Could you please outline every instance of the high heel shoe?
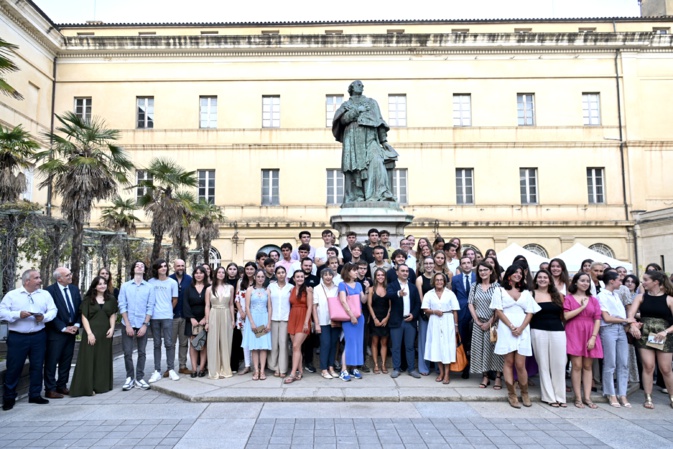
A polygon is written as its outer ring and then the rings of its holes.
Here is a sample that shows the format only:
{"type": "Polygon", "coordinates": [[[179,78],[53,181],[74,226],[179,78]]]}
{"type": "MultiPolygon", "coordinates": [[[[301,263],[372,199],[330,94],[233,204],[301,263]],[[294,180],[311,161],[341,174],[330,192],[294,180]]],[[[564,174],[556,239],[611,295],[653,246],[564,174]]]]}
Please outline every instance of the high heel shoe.
{"type": "Polygon", "coordinates": [[[673,408],[673,395],[671,395],[669,396],[670,404],[671,408],[673,408]]]}
{"type": "Polygon", "coordinates": [[[206,372],[205,370],[201,370],[200,372],[199,370],[198,377],[204,377],[206,376],[206,372]]]}

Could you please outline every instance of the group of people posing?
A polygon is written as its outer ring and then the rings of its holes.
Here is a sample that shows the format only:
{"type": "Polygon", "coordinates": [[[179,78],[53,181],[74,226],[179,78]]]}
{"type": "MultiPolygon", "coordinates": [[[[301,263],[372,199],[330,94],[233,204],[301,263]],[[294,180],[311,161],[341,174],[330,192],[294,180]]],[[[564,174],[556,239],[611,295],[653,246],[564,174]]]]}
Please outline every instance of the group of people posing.
{"type": "Polygon", "coordinates": [[[659,380],[670,392],[673,387],[673,284],[655,264],[649,265],[641,283],[624,269],[588,260],[571,279],[562,259],[553,259],[533,276],[525,258],[519,255],[508,269],[502,268],[493,249],[483,255],[471,248],[462,251],[460,239],[403,238],[398,249],[390,248],[387,231],[369,230],[367,245],[358,242],[356,233],[346,234],[348,245],[340,249],[331,230],[322,231],[323,246],[311,247],[309,231],[299,233],[301,243],[296,249],[288,242],[240,267],[233,262],[224,267],[196,266],[191,275],[185,274],[185,261],[175,259],[170,277],[167,260],[154,261],[149,281],[143,261],[133,263],[129,280],[116,289],[112,286],[109,269],[101,269],[83,298],[58,272],[51,296],[39,289],[39,273],[30,270],[23,274],[24,286],[7,294],[0,305],[0,318],[11,322],[4,405],[13,406],[19,373],[11,371],[31,358],[31,402],[47,401],[40,396],[42,368],[32,368],[46,353],[45,386],[47,397],[100,394],[112,388],[112,336],[118,312],[122,317],[122,342],[127,377],[122,389],[145,388],[162,379],[180,380],[180,374],[217,379],[252,373],[252,380],[266,380],[267,371],[287,384],[300,381],[307,372],[316,372],[313,359],[318,348],[320,375],[326,379],[362,379],[363,373],[388,374],[395,379],[405,371],[414,378],[433,375],[438,383],[450,384],[450,372],[480,375],[482,388],[502,389],[504,382],[511,407],[531,406],[528,376],[539,372],[542,401],[553,407],[566,407],[566,368],[570,363],[574,406],[596,408],[590,397],[595,377],[602,378],[603,393],[613,407],[629,407],[627,383],[638,380],[639,363],[646,408],[654,408],[651,396],[656,365],[659,380]],[[43,333],[45,322],[50,330],[73,341],[80,327],[84,329],[72,385],[66,388],[72,350],[59,351],[43,333]],[[145,382],[145,350],[150,327],[154,345],[154,371],[145,382]],[[469,361],[461,364],[458,355],[464,348],[469,361]],[[162,345],[166,353],[166,371],[162,370],[162,345]],[[56,365],[60,366],[58,381],[52,380],[56,365]],[[137,364],[133,363],[134,345],[138,351],[137,364]],[[188,347],[191,368],[186,367],[188,347]],[[174,369],[178,346],[178,370],[174,369]]]}

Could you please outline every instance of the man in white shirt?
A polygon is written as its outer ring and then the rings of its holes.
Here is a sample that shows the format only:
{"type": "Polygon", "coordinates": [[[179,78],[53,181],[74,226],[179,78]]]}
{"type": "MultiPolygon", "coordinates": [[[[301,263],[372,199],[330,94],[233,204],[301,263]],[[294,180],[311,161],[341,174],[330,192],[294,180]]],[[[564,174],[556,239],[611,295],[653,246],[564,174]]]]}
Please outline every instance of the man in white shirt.
{"type": "Polygon", "coordinates": [[[7,411],[12,409],[16,401],[17,394],[16,389],[27,357],[30,362],[30,374],[29,403],[46,404],[50,402],[41,397],[43,365],[45,356],[46,340],[45,323],[53,320],[57,314],[57,310],[51,295],[44,290],[40,289],[42,282],[39,271],[35,270],[26,270],[21,277],[23,286],[7,293],[0,304],[0,320],[8,322],[9,333],[7,341],[7,347],[6,370],[4,379],[3,410],[7,411]]]}
{"type": "Polygon", "coordinates": [[[373,253],[374,261],[369,266],[372,279],[374,278],[374,272],[379,268],[383,269],[387,273],[388,270],[392,268],[392,265],[386,260],[384,258],[386,251],[383,246],[378,246],[373,249],[373,253]]]}
{"type": "MultiPolygon", "coordinates": [[[[302,262],[306,258],[312,259],[308,256],[309,252],[309,245],[303,244],[299,246],[297,251],[301,257],[301,259],[294,261],[290,267],[287,271],[287,278],[291,279],[294,272],[302,269],[302,262]]],[[[311,274],[316,276],[317,270],[315,263],[312,263],[312,267],[311,274]]]]}
{"type": "MultiPolygon", "coordinates": [[[[331,230],[324,230],[322,233],[322,238],[324,242],[324,246],[315,249],[315,258],[313,259],[317,267],[320,268],[327,263],[328,256],[327,255],[327,250],[333,247],[333,234],[331,230]]],[[[337,257],[342,260],[341,252],[337,246],[336,248],[338,252],[337,257]]]]}
{"type": "Polygon", "coordinates": [[[181,379],[174,369],[175,355],[175,347],[172,343],[173,321],[173,309],[178,301],[178,285],[176,281],[168,276],[168,264],[166,260],[162,259],[158,259],[152,264],[153,276],[148,282],[154,287],[155,297],[154,311],[150,321],[154,346],[154,360],[155,370],[149,380],[150,384],[158,381],[162,378],[161,369],[161,354],[162,338],[166,351],[168,376],[175,381],[181,379]]]}
{"type": "MultiPolygon", "coordinates": [[[[316,249],[310,245],[311,237],[311,233],[308,231],[302,231],[299,233],[300,245],[307,245],[309,248],[309,252],[308,256],[311,260],[315,260],[315,253],[316,249]]],[[[303,258],[299,254],[298,249],[292,252],[292,260],[299,261],[303,258]]]]}
{"type": "Polygon", "coordinates": [[[406,259],[405,264],[411,268],[411,269],[416,270],[417,259],[411,255],[411,245],[410,241],[405,238],[400,241],[400,248],[406,255],[406,259]]]}
{"type": "Polygon", "coordinates": [[[446,256],[446,262],[447,266],[451,273],[455,275],[459,273],[460,260],[457,256],[457,246],[452,243],[445,243],[444,248],[444,252],[446,256]]]}

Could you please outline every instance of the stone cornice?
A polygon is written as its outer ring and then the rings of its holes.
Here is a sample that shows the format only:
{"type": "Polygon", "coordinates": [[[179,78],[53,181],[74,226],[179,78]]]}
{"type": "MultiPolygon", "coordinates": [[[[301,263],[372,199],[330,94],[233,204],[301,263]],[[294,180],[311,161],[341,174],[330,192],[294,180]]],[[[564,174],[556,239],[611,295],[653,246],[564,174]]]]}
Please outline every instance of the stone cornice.
{"type": "Polygon", "coordinates": [[[32,2],[27,2],[23,0],[12,1],[4,0],[0,0],[0,14],[4,15],[39,44],[53,56],[63,49],[64,45],[64,38],[52,22],[38,10],[36,10],[32,2]]]}
{"type": "Polygon", "coordinates": [[[650,32],[630,32],[626,33],[487,33],[465,34],[446,33],[428,34],[400,34],[282,35],[126,36],[70,36],[64,38],[65,44],[59,55],[65,57],[98,57],[113,56],[126,57],[171,56],[177,57],[192,56],[256,56],[295,55],[299,56],[322,55],[334,56],[345,55],[434,55],[451,54],[538,53],[601,52],[618,50],[635,51],[657,51],[670,52],[673,48],[673,35],[663,35],[650,32]]]}

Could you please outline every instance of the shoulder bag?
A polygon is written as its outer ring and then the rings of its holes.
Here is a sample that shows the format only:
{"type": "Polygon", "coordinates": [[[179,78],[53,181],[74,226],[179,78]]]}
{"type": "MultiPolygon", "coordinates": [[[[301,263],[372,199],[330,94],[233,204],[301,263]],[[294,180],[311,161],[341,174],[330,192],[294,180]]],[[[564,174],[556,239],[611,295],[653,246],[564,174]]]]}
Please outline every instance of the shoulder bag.
{"type": "MultiPolygon", "coordinates": [[[[327,298],[330,318],[333,321],[343,322],[346,321],[350,321],[350,316],[344,308],[338,296],[327,298]]],[[[347,295],[346,301],[353,315],[358,319],[361,315],[361,302],[359,293],[347,295]]],[[[346,286],[346,293],[348,293],[349,288],[347,284],[343,284],[346,286]]]]}

